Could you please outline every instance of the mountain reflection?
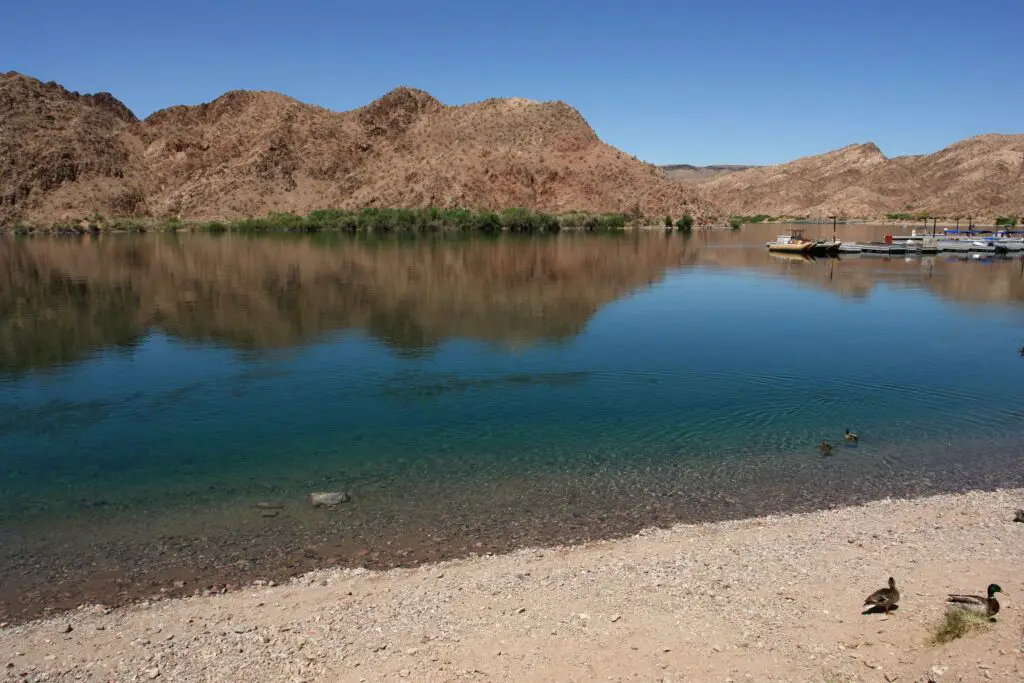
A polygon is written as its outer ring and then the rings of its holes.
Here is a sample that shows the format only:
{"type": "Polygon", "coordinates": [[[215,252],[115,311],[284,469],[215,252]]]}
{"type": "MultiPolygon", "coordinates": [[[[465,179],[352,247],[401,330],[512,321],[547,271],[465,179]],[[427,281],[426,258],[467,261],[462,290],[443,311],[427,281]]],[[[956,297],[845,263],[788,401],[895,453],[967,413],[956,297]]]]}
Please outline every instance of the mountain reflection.
{"type": "Polygon", "coordinates": [[[455,240],[396,242],[292,238],[183,236],[112,236],[82,241],[38,239],[0,242],[0,371],[15,371],[77,361],[98,348],[131,346],[153,328],[184,340],[207,341],[241,349],[268,349],[302,345],[336,330],[357,329],[400,351],[417,354],[453,336],[513,345],[570,338],[579,333],[599,307],[659,278],[687,252],[686,242],[676,239],[562,237],[558,239],[455,240]]]}
{"type": "MultiPolygon", "coordinates": [[[[111,236],[86,240],[36,239],[0,241],[0,371],[13,372],[77,361],[100,348],[130,348],[155,329],[184,340],[211,342],[239,349],[270,349],[304,345],[336,330],[360,330],[404,354],[423,354],[447,338],[466,338],[514,346],[575,337],[601,307],[663,277],[670,268],[699,265],[759,271],[788,277],[850,297],[864,297],[879,283],[918,287],[957,301],[984,303],[1024,302],[1024,261],[950,262],[942,256],[910,260],[855,259],[808,261],[777,258],[767,253],[762,242],[781,230],[778,226],[762,226],[734,232],[699,232],[688,238],[657,233],[612,237],[564,236],[546,239],[375,241],[335,238],[215,236],[111,236]]],[[[844,227],[843,239],[876,239],[885,229],[844,227]]]]}

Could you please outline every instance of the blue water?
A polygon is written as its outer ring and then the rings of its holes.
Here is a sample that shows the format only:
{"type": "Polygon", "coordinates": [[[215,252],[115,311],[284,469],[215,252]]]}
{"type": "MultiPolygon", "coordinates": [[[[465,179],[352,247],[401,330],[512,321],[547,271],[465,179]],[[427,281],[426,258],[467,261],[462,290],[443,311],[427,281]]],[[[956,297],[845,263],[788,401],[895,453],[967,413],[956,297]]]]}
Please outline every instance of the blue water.
{"type": "MultiPolygon", "coordinates": [[[[684,490],[784,502],[797,489],[827,488],[824,498],[842,500],[845,489],[867,498],[907,490],[956,489],[1024,481],[1020,460],[1024,438],[1024,356],[1024,280],[1020,261],[933,260],[778,262],[764,254],[762,233],[697,235],[689,241],[657,235],[613,240],[573,237],[545,240],[409,244],[142,237],[96,243],[8,242],[0,246],[9,281],[0,348],[0,513],[9,538],[42,543],[84,515],[92,525],[123,523],[125,515],[193,514],[268,498],[299,502],[311,490],[342,488],[372,509],[401,509],[408,516],[443,490],[447,505],[476,509],[506,481],[523,500],[559,481],[584,481],[595,490],[613,482],[635,502],[684,490]],[[827,470],[816,445],[824,439],[840,442],[847,426],[863,436],[855,450],[839,447],[827,470]],[[593,292],[612,280],[611,294],[593,292]]],[[[699,518],[702,504],[695,493],[687,509],[699,518]]]]}

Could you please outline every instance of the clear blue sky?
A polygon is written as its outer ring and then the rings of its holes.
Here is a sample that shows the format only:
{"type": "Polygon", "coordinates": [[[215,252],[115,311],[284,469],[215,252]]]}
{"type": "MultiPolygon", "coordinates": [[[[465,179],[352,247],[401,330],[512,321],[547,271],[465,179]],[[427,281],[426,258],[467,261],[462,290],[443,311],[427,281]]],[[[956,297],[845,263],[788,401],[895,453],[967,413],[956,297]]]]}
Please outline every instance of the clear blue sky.
{"type": "Polygon", "coordinates": [[[886,154],[929,153],[960,139],[984,132],[1024,132],[1024,0],[848,0],[654,2],[550,1],[523,0],[497,3],[394,0],[386,2],[215,0],[177,2],[52,0],[10,3],[0,16],[0,70],[12,69],[83,92],[110,91],[141,116],[171,104],[196,104],[237,88],[274,90],[339,111],[361,106],[400,84],[420,87],[449,105],[503,96],[564,100],[579,109],[606,142],[654,163],[775,163],[857,142],[875,141],[886,154]]]}

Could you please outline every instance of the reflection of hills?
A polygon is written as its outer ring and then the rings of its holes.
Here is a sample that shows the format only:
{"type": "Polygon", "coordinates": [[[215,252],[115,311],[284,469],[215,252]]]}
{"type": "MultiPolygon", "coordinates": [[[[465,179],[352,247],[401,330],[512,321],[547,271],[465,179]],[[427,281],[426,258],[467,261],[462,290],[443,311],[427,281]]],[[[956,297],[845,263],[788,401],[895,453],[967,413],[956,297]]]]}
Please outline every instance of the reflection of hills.
{"type": "MultiPolygon", "coordinates": [[[[775,273],[850,297],[864,297],[880,283],[921,288],[948,299],[969,303],[1024,303],[1024,261],[990,263],[948,262],[943,256],[920,260],[845,259],[808,262],[772,257],[762,243],[784,229],[776,225],[733,232],[697,232],[688,240],[651,234],[618,238],[562,236],[557,239],[387,242],[293,238],[187,235],[180,238],[111,236],[84,242],[43,239],[0,243],[0,371],[45,367],[76,360],[103,347],[131,347],[153,328],[186,340],[206,340],[238,348],[261,349],[301,345],[336,330],[358,329],[403,352],[418,352],[448,338],[468,338],[511,345],[568,338],[578,334],[600,307],[660,278],[667,267],[701,265],[775,273]]],[[[876,239],[884,228],[844,225],[843,239],[876,239]]],[[[823,235],[831,229],[812,227],[808,234],[823,235]]]]}
{"type": "Polygon", "coordinates": [[[213,341],[240,348],[279,348],[305,343],[333,330],[358,328],[394,347],[407,351],[427,348],[446,338],[461,337],[511,344],[576,335],[601,306],[659,278],[666,267],[680,262],[687,248],[680,239],[584,238],[566,236],[559,239],[385,243],[188,235],[179,239],[110,237],[91,241],[32,240],[6,243],[0,250],[0,370],[39,367],[75,360],[100,347],[132,345],[151,327],[183,339],[213,341]]]}
{"type": "MultiPolygon", "coordinates": [[[[758,228],[745,228],[742,232],[696,233],[685,258],[688,264],[760,270],[775,273],[833,291],[842,296],[856,298],[864,297],[879,284],[918,288],[953,301],[974,304],[1024,303],[1024,262],[1018,259],[982,263],[960,259],[950,255],[915,257],[894,256],[889,259],[877,257],[847,257],[836,260],[822,259],[813,261],[770,254],[762,243],[788,231],[788,226],[775,225],[758,228]]],[[[846,225],[840,228],[840,239],[854,241],[880,240],[893,226],[846,225]]],[[[831,237],[831,226],[806,226],[808,237],[825,238],[831,237]]]]}

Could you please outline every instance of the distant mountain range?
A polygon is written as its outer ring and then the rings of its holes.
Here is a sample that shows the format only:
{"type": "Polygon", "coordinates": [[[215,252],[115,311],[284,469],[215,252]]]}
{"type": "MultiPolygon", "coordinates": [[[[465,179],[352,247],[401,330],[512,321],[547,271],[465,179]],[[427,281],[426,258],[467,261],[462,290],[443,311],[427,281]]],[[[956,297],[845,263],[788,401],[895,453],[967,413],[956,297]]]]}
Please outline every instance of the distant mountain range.
{"type": "Polygon", "coordinates": [[[747,165],[720,165],[698,166],[687,164],[660,165],[660,167],[670,179],[687,184],[696,185],[722,176],[756,167],[747,165]]]}
{"type": "Polygon", "coordinates": [[[850,217],[880,218],[892,213],[926,214],[946,218],[973,216],[988,219],[1000,216],[1024,216],[1024,135],[1004,135],[988,134],[958,142],[934,154],[887,158],[874,143],[851,145],[838,150],[778,165],[752,168],[714,177],[698,187],[704,197],[727,213],[746,215],[759,214],[820,217],[835,215],[850,217]]]}
{"type": "Polygon", "coordinates": [[[93,216],[201,219],[229,219],[285,211],[304,213],[317,208],[461,206],[480,210],[519,206],[547,212],[583,211],[637,213],[652,217],[693,215],[698,224],[722,223],[728,214],[787,216],[878,218],[890,213],[926,213],[943,217],[972,216],[1024,215],[1024,135],[984,135],[959,142],[933,155],[887,158],[873,143],[861,144],[779,165],[758,167],[673,165],[656,168],[604,143],[576,110],[564,103],[499,98],[462,106],[446,106],[422,90],[400,87],[362,108],[338,113],[272,92],[232,91],[204,105],[165,108],[141,120],[111,94],[82,95],[11,71],[0,75],[0,227],[25,222],[44,225],[93,216]]]}

